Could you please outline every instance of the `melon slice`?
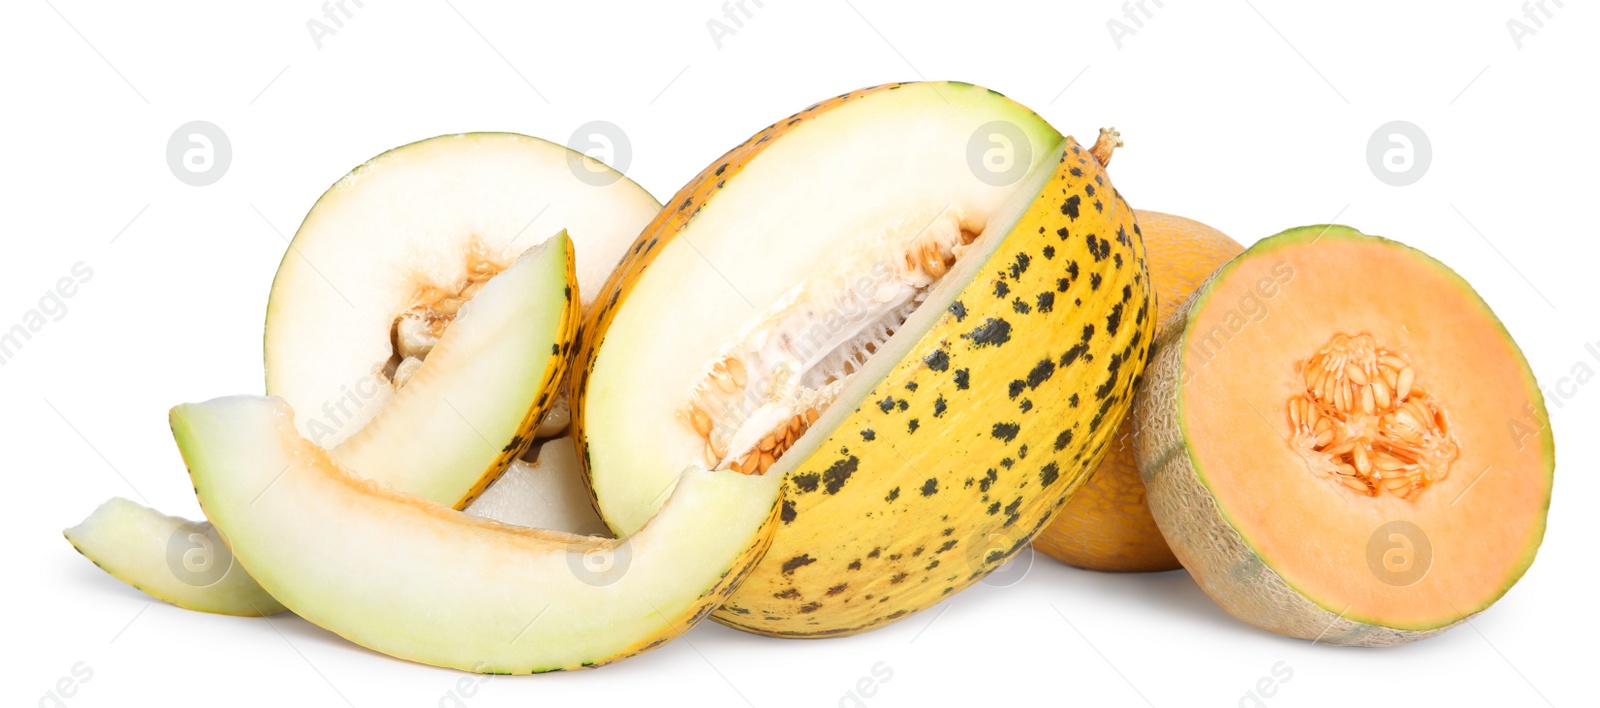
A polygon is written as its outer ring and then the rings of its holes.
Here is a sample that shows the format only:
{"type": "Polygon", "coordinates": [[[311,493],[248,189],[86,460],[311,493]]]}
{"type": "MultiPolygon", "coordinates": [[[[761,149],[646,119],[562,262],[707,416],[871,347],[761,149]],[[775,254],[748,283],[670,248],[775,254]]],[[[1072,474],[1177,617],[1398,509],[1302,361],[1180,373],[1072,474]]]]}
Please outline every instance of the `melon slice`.
{"type": "MultiPolygon", "coordinates": [[[[549,408],[563,381],[578,314],[572,295],[573,250],[569,238],[558,237],[532,247],[464,304],[423,365],[364,429],[331,452],[343,464],[363,471],[368,478],[407,493],[452,506],[477,494],[490,480],[484,474],[521,449],[520,435],[549,408]]],[[[80,552],[108,572],[155,597],[183,607],[232,614],[281,611],[274,603],[257,603],[263,595],[240,569],[229,569],[226,584],[186,570],[169,557],[176,523],[203,537],[210,533],[208,524],[167,517],[141,507],[137,513],[122,505],[104,507],[67,535],[80,552]]],[[[580,518],[585,506],[574,505],[570,485],[581,485],[580,472],[569,462],[567,488],[552,480],[543,484],[548,494],[564,493],[554,504],[535,504],[541,489],[521,483],[523,507],[519,519],[535,513],[557,524],[580,518]]],[[[520,506],[504,491],[496,508],[510,514],[520,506]]],[[[558,452],[546,470],[557,470],[561,461],[558,452]]]]}
{"type": "Polygon", "coordinates": [[[268,592],[301,617],[361,645],[403,659],[481,673],[528,673],[599,665],[659,646],[705,616],[766,548],[776,521],[780,478],[690,469],[679,479],[659,514],[626,541],[509,526],[481,519],[359,479],[342,470],[325,451],[298,435],[290,408],[277,398],[237,397],[175,407],[170,419],[202,506],[241,563],[268,592]]]}
{"type": "MultiPolygon", "coordinates": [[[[441,136],[400,147],[370,160],[333,185],[307,214],[280,266],[268,303],[265,343],[267,393],[285,398],[296,411],[303,435],[335,452],[341,463],[363,475],[378,475],[401,490],[461,508],[504,470],[532,439],[540,418],[528,419],[535,405],[553,407],[558,390],[539,402],[540,386],[527,372],[542,367],[546,356],[502,350],[506,361],[483,360],[480,352],[461,352],[450,367],[430,366],[458,319],[457,313],[524,252],[564,229],[578,246],[574,266],[580,297],[593,292],[660,205],[646,192],[628,179],[593,180],[583,169],[609,169],[562,146],[505,132],[441,136]],[[407,416],[389,415],[396,429],[372,424],[390,405],[411,399],[407,416]],[[425,380],[436,389],[424,394],[407,393],[425,380]],[[520,367],[505,369],[515,356],[525,357],[520,367]],[[573,160],[589,161],[575,171],[573,160]]],[[[481,333],[485,342],[518,330],[481,333]]],[[[559,433],[559,423],[545,428],[548,435],[559,433]]]]}
{"type": "Polygon", "coordinates": [[[1334,644],[1389,645],[1431,636],[1489,607],[1527,571],[1542,540],[1553,480],[1554,453],[1540,389],[1518,347],[1487,305],[1460,276],[1420,251],[1338,225],[1293,229],[1261,241],[1217,272],[1178,312],[1157,343],[1152,369],[1138,396],[1136,450],[1152,513],[1175,554],[1204,590],[1231,614],[1276,633],[1334,644]]]}
{"type": "MultiPolygon", "coordinates": [[[[1058,560],[1085,569],[1115,572],[1150,572],[1172,570],[1181,567],[1162,536],[1149,511],[1145,493],[1133,451],[1133,426],[1131,417],[1124,422],[1101,465],[1049,526],[1036,539],[1033,547],[1058,560]]],[[[1244,247],[1219,231],[1192,219],[1137,209],[1138,230],[1145,242],[1152,283],[1156,291],[1158,328],[1219,267],[1243,251],[1244,247]]]]}
{"type": "Polygon", "coordinates": [[[965,588],[1024,547],[1100,457],[1127,408],[1154,329],[1147,274],[1131,211],[1116,193],[1102,166],[1117,141],[1111,132],[1087,150],[1025,108],[985,88],[955,83],[910,83],[866,89],[824,101],[758,134],[712,164],[671,199],[605,286],[584,324],[573,420],[599,512],[618,534],[630,534],[651,518],[684,465],[786,476],[783,522],[768,556],[713,617],[736,627],[779,637],[851,634],[905,617],[965,588]]]}
{"type": "Polygon", "coordinates": [[[255,616],[275,614],[285,609],[238,565],[210,524],[165,515],[127,499],[110,498],[81,523],[64,531],[66,538],[79,551],[107,573],[152,596],[186,609],[226,615],[255,616]]]}

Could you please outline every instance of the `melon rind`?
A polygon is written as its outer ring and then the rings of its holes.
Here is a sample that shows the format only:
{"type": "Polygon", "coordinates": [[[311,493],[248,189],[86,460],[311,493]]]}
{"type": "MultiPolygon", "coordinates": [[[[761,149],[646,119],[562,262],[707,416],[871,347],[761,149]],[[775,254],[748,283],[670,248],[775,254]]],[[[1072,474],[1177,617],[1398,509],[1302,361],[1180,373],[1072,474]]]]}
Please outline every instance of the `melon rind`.
{"type": "MultiPolygon", "coordinates": [[[[1357,646],[1392,646],[1432,637],[1486,609],[1515,584],[1531,564],[1544,533],[1543,511],[1523,562],[1507,580],[1500,592],[1477,607],[1459,609],[1455,620],[1434,626],[1412,627],[1389,626],[1374,619],[1349,616],[1344,608],[1325,606],[1301,593],[1259,554],[1216,501],[1202,470],[1192,455],[1182,421],[1183,356],[1191,324],[1217,284],[1226,278],[1235,264],[1275,248],[1310,240],[1349,238],[1379,240],[1425,262],[1456,280],[1467,293],[1472,288],[1448,267],[1415,248],[1338,225],[1313,225],[1287,230],[1255,244],[1242,255],[1219,269],[1176,311],[1156,340],[1153,354],[1134,401],[1135,451],[1151,512],[1176,555],[1203,590],[1226,611],[1249,624],[1282,635],[1327,644],[1357,646]]],[[[1528,392],[1540,420],[1547,420],[1543,397],[1524,362],[1528,392]]],[[[1538,437],[1549,465],[1545,474],[1554,474],[1554,442],[1547,425],[1538,437]]],[[[1500,321],[1479,298],[1482,314],[1493,322],[1514,349],[1516,345],[1500,321]]]]}
{"type": "MultiPolygon", "coordinates": [[[[1098,463],[1130,405],[1133,383],[1143,369],[1155,325],[1148,273],[1132,212],[1088,150],[1044,125],[1054,142],[1043,146],[1035,191],[1018,191],[1017,220],[1003,235],[970,282],[929,298],[900,331],[918,336],[893,339],[858,375],[870,383],[839,399],[772,469],[786,474],[783,522],[765,559],[712,618],[745,631],[784,637],[841,636],[875,628],[928,608],[980,579],[1022,550],[1098,463]],[[983,328],[998,320],[1012,328],[1005,346],[981,346],[983,328]],[[1080,406],[1052,405],[1078,393],[1080,406]],[[1121,328],[1107,333],[1113,309],[1121,328]]],[[[589,395],[609,391],[592,374],[616,311],[667,245],[764,149],[832,109],[862,104],[879,92],[933,91],[952,101],[998,101],[988,109],[1015,121],[1042,122],[1025,109],[981,87],[955,83],[878,86],[827,99],[755,135],[707,168],[674,196],[606,285],[580,333],[574,424],[600,511],[621,532],[644,512],[596,492],[594,454],[587,447],[597,425],[589,395]]]]}

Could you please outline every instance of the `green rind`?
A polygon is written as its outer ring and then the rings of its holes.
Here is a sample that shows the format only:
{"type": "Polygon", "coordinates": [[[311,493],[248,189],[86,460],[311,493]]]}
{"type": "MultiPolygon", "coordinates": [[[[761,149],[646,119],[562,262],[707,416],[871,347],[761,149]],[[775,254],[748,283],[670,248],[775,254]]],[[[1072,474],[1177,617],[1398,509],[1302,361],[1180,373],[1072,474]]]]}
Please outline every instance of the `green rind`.
{"type": "MultiPolygon", "coordinates": [[[[1496,602],[1527,572],[1541,543],[1546,524],[1543,512],[1521,563],[1497,594],[1449,622],[1433,624],[1396,622],[1367,617],[1310,596],[1290,581],[1238,529],[1238,523],[1215,499],[1210,483],[1194,454],[1183,419],[1183,356],[1194,321],[1216,287],[1243,261],[1288,247],[1327,238],[1378,242],[1398,248],[1458,284],[1496,328],[1523,363],[1523,375],[1540,420],[1548,420],[1543,396],[1518,346],[1502,322],[1463,277],[1420,250],[1394,240],[1366,234],[1346,226],[1326,224],[1293,228],[1264,239],[1218,270],[1174,313],[1170,323],[1183,325],[1164,328],[1156,343],[1146,378],[1134,399],[1135,449],[1153,515],[1168,538],[1204,538],[1216,544],[1206,558],[1194,558],[1184,543],[1173,543],[1173,549],[1204,588],[1213,574],[1235,587],[1249,587],[1253,592],[1221,597],[1207,590],[1230,614],[1259,627],[1288,636],[1337,645],[1388,646],[1428,638],[1466,620],[1496,602]]],[[[1541,448],[1548,462],[1545,474],[1554,479],[1554,441],[1547,425],[1541,433],[1541,448]]],[[[1548,495],[1542,511],[1548,512],[1548,495]]]]}

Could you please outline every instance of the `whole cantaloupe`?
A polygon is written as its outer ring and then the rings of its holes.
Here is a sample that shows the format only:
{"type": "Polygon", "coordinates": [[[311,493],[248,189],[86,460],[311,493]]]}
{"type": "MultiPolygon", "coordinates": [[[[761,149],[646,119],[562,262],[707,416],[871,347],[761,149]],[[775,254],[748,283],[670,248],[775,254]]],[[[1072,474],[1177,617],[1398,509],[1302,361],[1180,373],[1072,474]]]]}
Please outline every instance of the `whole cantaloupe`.
{"type": "MultiPolygon", "coordinates": [[[[1150,572],[1176,569],[1180,566],[1152,518],[1133,452],[1131,420],[1125,420],[1101,465],[1034,543],[1035,548],[1054,558],[1074,566],[1094,570],[1122,572],[1150,572]]],[[[1137,223],[1147,248],[1147,258],[1158,303],[1158,328],[1214,270],[1245,249],[1226,235],[1198,221],[1158,212],[1135,210],[1137,223]]]]}

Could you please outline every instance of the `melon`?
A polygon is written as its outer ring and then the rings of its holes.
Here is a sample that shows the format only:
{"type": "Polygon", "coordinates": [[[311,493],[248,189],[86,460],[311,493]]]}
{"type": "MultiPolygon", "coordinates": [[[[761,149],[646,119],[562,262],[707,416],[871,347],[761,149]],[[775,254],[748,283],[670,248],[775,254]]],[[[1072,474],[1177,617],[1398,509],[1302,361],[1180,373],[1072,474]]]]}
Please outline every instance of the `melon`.
{"type": "Polygon", "coordinates": [[[1117,142],[1111,131],[1087,149],[1020,105],[988,89],[960,83],[908,83],[864,89],[823,101],[772,125],[712,163],[668,202],[605,285],[581,329],[572,419],[596,508],[618,535],[632,534],[656,513],[686,466],[783,478],[782,520],[770,550],[713,616],[736,628],[774,636],[815,637],[851,634],[907,617],[967,587],[1023,549],[1098,462],[1130,405],[1133,381],[1143,369],[1154,325],[1150,285],[1134,215],[1102,167],[1117,142]]]}
{"type": "MultiPolygon", "coordinates": [[[[301,431],[359,475],[449,506],[466,508],[505,469],[513,481],[473,514],[590,534],[600,528],[587,500],[577,462],[559,450],[536,462],[518,460],[524,449],[537,454],[535,440],[565,436],[569,420],[563,378],[583,294],[595,292],[639,231],[659,210],[659,203],[633,181],[574,151],[536,138],[508,133],[475,133],[434,137],[391,150],[359,166],[328,189],[310,212],[288,248],[273,285],[266,329],[267,388],[297,406],[301,431]],[[549,243],[538,263],[523,256],[549,243]],[[591,172],[607,172],[605,180],[585,181],[591,172]]],[[[173,524],[187,523],[205,537],[211,526],[114,505],[101,510],[67,535],[78,551],[125,582],[179,606],[237,615],[278,608],[258,601],[261,593],[237,593],[168,564],[173,524]]],[[[229,582],[248,590],[249,576],[234,570],[229,582]]]]}
{"type": "MultiPolygon", "coordinates": [[[[1034,548],[1058,560],[1085,569],[1116,572],[1154,572],[1181,568],[1150,514],[1133,449],[1133,426],[1130,418],[1123,423],[1103,461],[1082,488],[1068,502],[1057,518],[1035,539],[1034,548]]],[[[1219,267],[1243,251],[1244,247],[1216,229],[1194,220],[1158,212],[1135,210],[1138,231],[1142,236],[1157,303],[1157,330],[1185,299],[1219,267]]]]}
{"type": "Polygon", "coordinates": [[[202,507],[240,563],[271,596],[303,618],[363,646],[411,661],[481,673],[529,673],[596,666],[657,647],[701,620],[764,551],[777,520],[780,478],[688,469],[658,514],[628,539],[608,539],[506,525],[481,519],[353,476],[321,448],[298,435],[291,410],[281,399],[241,396],[173,408],[171,425],[202,507]]]}
{"type": "Polygon", "coordinates": [[[1296,228],[1261,241],[1216,272],[1166,324],[1137,397],[1135,451],[1153,516],[1175,554],[1203,590],[1231,614],[1262,629],[1322,643],[1374,646],[1412,641],[1441,632],[1490,606],[1513,586],[1531,566],[1544,534],[1554,475],[1554,446],[1548,426],[1511,426],[1512,421],[1547,420],[1542,394],[1519,348],[1486,303],[1458,274],[1421,251],[1339,225],[1296,228]]]}

